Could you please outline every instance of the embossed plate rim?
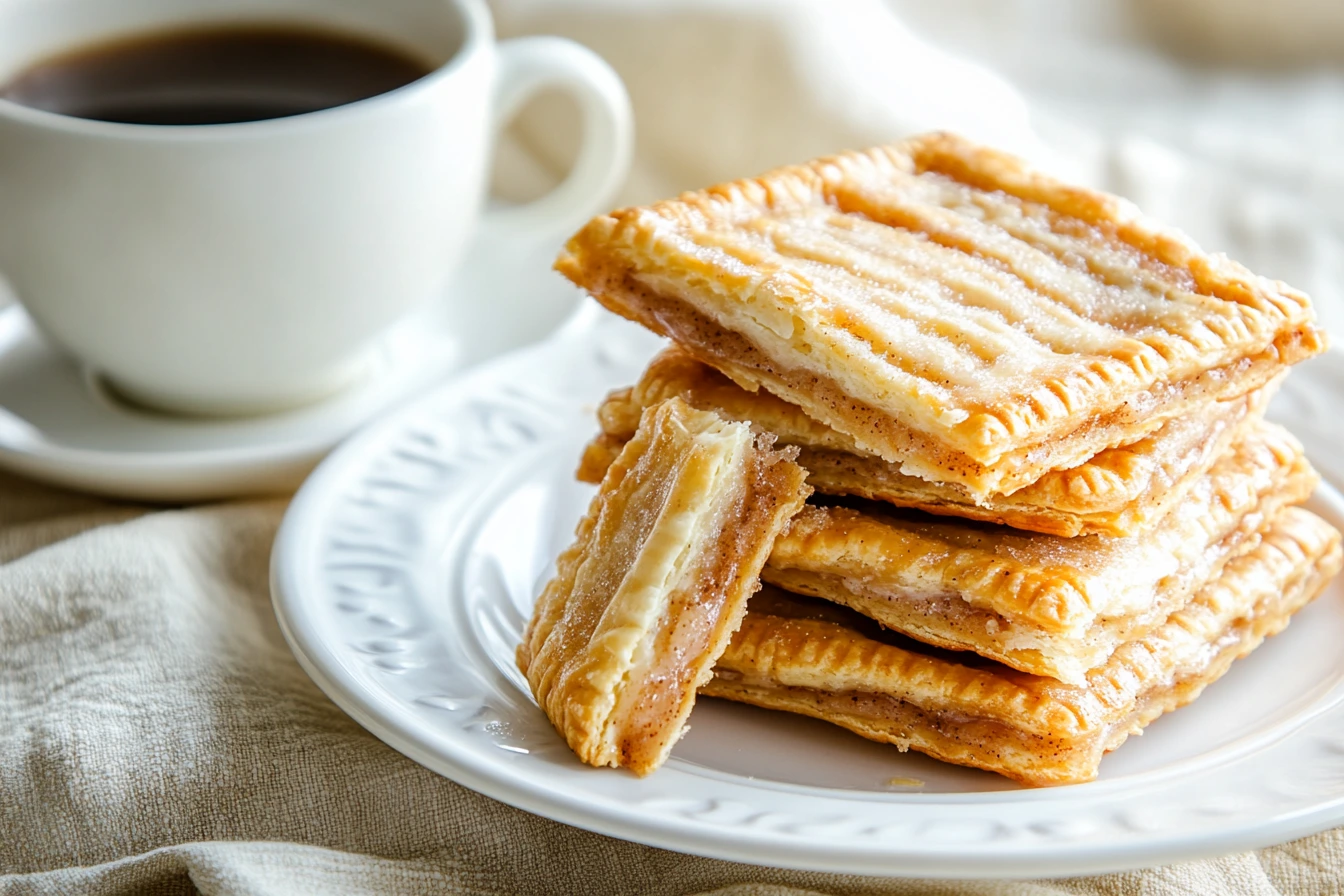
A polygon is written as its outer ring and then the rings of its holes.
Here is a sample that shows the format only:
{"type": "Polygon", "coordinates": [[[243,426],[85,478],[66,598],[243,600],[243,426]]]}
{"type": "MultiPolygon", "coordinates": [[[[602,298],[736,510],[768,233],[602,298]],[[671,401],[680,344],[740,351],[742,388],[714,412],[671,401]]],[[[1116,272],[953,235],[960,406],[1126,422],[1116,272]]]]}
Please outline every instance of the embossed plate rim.
{"type": "MultiPolygon", "coordinates": [[[[337,623],[334,586],[321,572],[326,542],[344,518],[335,510],[355,493],[355,476],[382,461],[419,426],[428,446],[435,431],[454,436],[446,420],[464,417],[482,395],[516,403],[520,417],[489,423],[474,444],[456,446],[473,481],[428,498],[400,482],[401,494],[416,511],[464,509],[492,486],[533,421],[524,411],[532,398],[545,400],[553,370],[560,381],[607,363],[628,368],[657,343],[596,312],[589,302],[556,337],[468,372],[356,435],[324,462],[295,497],[277,537],[272,563],[272,596],[283,633],[305,671],[340,707],[382,740],[417,762],[481,793],[543,816],[622,839],[716,858],[820,871],[939,877],[1033,876],[1096,873],[1257,847],[1308,834],[1344,821],[1344,772],[1334,791],[1293,794],[1294,779],[1270,779],[1310,767],[1303,753],[1334,771],[1344,765],[1344,685],[1301,712],[1280,736],[1252,750],[1236,748],[1239,740],[1212,751],[1218,762],[1182,761],[1177,781],[1169,767],[1073,788],[962,794],[869,793],[739,778],[675,761],[648,779],[546,760],[543,751],[510,747],[494,725],[487,699],[517,701],[506,693],[489,693],[498,670],[434,665],[451,662],[451,651],[435,650],[457,635],[427,617],[390,627],[399,637],[381,637],[386,613],[337,623]],[[430,708],[435,698],[456,708],[455,697],[411,693],[450,668],[458,678],[477,679],[477,712],[430,708]],[[338,624],[369,638],[363,649],[335,634],[338,624]],[[546,384],[533,396],[519,384],[546,384]],[[498,439],[502,456],[489,454],[498,439]]],[[[1344,523],[1344,498],[1325,488],[1316,501],[1336,524],[1344,523]]],[[[397,560],[410,589],[426,559],[418,555],[397,560]]],[[[369,508],[384,509],[361,491],[369,508]]],[[[395,598],[375,597],[397,610],[395,598]]]]}

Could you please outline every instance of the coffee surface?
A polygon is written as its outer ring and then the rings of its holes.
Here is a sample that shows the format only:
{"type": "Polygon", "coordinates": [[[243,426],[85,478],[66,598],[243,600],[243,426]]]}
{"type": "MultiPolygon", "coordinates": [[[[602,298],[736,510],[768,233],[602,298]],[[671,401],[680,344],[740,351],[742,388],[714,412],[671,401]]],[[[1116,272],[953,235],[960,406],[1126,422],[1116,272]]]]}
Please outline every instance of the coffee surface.
{"type": "Polygon", "coordinates": [[[433,67],[407,50],[356,35],[301,26],[269,25],[243,26],[232,25],[151,32],[70,50],[37,62],[0,86],[0,97],[28,106],[81,118],[138,124],[197,125],[232,123],[285,117],[342,105],[393,90],[428,74],[433,67]]]}

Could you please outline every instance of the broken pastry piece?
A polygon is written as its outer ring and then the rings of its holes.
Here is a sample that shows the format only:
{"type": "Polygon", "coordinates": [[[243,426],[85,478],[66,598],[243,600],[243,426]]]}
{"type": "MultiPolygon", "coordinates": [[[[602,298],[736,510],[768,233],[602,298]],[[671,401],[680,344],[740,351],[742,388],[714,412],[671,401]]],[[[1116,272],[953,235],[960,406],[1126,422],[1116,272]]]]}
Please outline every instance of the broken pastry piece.
{"type": "Polygon", "coordinates": [[[1186,606],[1140,640],[1124,645],[1076,686],[1026,674],[972,657],[933,650],[882,630],[865,617],[825,603],[768,589],[752,601],[751,609],[702,694],[821,718],[871,739],[922,752],[945,761],[990,770],[1032,786],[1078,783],[1094,779],[1103,756],[1162,714],[1194,700],[1232,664],[1286,625],[1291,615],[1312,599],[1341,567],[1340,536],[1330,525],[1301,508],[1286,508],[1264,527],[1254,549],[1235,559],[1186,606]]]}
{"type": "Polygon", "coordinates": [[[1282,377],[1244,397],[1209,404],[1163,424],[1157,431],[1133,444],[1105,450],[1076,468],[1046,472],[1040,479],[1009,496],[997,495],[977,501],[960,485],[930,482],[902,474],[899,466],[863,452],[847,437],[807,417],[801,409],[765,392],[750,392],[674,345],[655,357],[634,387],[611,393],[597,412],[602,432],[585,450],[577,475],[582,481],[597,482],[636,427],[644,408],[677,395],[693,406],[753,424],[776,435],[781,443],[800,446],[799,462],[808,472],[808,483],[822,494],[857,496],[933,513],[1003,524],[1021,529],[1063,536],[1085,534],[1138,535],[1160,520],[1238,436],[1259,418],[1282,377]]]}
{"type": "Polygon", "coordinates": [[[1008,156],[946,134],[930,134],[888,147],[840,155],[595,218],[570,240],[555,267],[605,306],[675,341],[749,390],[766,389],[914,478],[959,485],[975,500],[1011,493],[1055,470],[1077,466],[1107,448],[1135,443],[1174,418],[1218,400],[1242,397],[1325,346],[1306,295],[1198,248],[1184,235],[1151,222],[1122,199],[1052,180],[1008,156]]]}
{"type": "Polygon", "coordinates": [[[698,688],[711,676],[713,664],[740,623],[749,597],[759,588],[759,573],[778,533],[811,493],[803,470],[791,461],[797,449],[771,450],[771,438],[674,399],[645,411],[639,428],[611,466],[578,529],[574,544],[559,557],[556,576],[544,587],[516,657],[539,704],[579,757],[594,766],[623,766],[643,776],[661,765],[681,734],[698,688]]]}
{"type": "Polygon", "coordinates": [[[1153,530],[1135,539],[1092,536],[1061,538],[975,523],[939,520],[914,513],[888,513],[833,506],[807,506],[789,525],[776,543],[762,578],[774,585],[848,606],[888,627],[932,645],[975,653],[1027,672],[1078,684],[1122,644],[1145,635],[1182,606],[1231,559],[1253,547],[1264,522],[1284,507],[1305,501],[1318,482],[1297,441],[1281,427],[1261,421],[1188,490],[1183,500],[1153,530]]]}

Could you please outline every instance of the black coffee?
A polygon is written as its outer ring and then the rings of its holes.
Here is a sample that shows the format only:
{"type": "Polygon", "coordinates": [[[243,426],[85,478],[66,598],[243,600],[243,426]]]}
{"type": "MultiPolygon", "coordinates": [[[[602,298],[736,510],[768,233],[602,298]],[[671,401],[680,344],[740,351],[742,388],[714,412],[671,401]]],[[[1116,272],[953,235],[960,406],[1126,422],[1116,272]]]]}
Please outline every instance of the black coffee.
{"type": "Polygon", "coordinates": [[[243,122],[285,117],[346,104],[400,87],[428,74],[433,66],[399,48],[356,35],[297,26],[256,25],[195,28],[148,33],[71,50],[36,63],[0,87],[0,97],[31,107],[88,119],[141,124],[198,125],[243,122]]]}

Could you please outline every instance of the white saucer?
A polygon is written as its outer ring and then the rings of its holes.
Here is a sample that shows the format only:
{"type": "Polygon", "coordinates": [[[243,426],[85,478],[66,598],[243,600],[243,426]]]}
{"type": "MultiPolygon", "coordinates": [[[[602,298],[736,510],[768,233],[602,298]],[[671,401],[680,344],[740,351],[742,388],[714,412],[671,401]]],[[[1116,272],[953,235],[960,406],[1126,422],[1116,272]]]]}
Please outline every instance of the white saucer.
{"type": "MultiPolygon", "coordinates": [[[[867,741],[815,720],[704,699],[665,768],[646,778],[581,765],[536,706],[514,662],[514,650],[535,596],[593,492],[572,479],[577,456],[595,428],[594,405],[610,388],[631,383],[659,342],[610,315],[580,314],[558,336],[468,373],[355,435],[315,471],[289,507],[272,555],[272,594],[281,628],[303,667],[328,695],[361,724],[405,755],[469,787],[543,816],[620,838],[725,859],[822,871],[911,876],[986,877],[1085,874],[1178,861],[1268,845],[1344,823],[1344,576],[1338,579],[1282,633],[1236,665],[1195,703],[1158,720],[1105,760],[1097,782],[1032,791],[985,772],[944,764],[867,741]]],[[[1322,380],[1299,370],[1299,399],[1278,406],[1289,418],[1312,409],[1322,380]]],[[[1337,526],[1344,526],[1344,499],[1324,485],[1310,505],[1337,526]]]]}
{"type": "Polygon", "coordinates": [[[161,501],[193,501],[290,491],[334,445],[371,417],[418,394],[457,368],[536,339],[557,324],[574,305],[576,292],[549,270],[550,256],[536,252],[520,254],[507,246],[477,246],[469,255],[473,260],[450,289],[450,300],[397,325],[381,340],[367,374],[348,390],[317,403],[289,411],[248,418],[188,418],[155,413],[124,403],[101,386],[98,380],[46,343],[21,307],[0,308],[0,468],[59,485],[124,498],[161,501]]]}

